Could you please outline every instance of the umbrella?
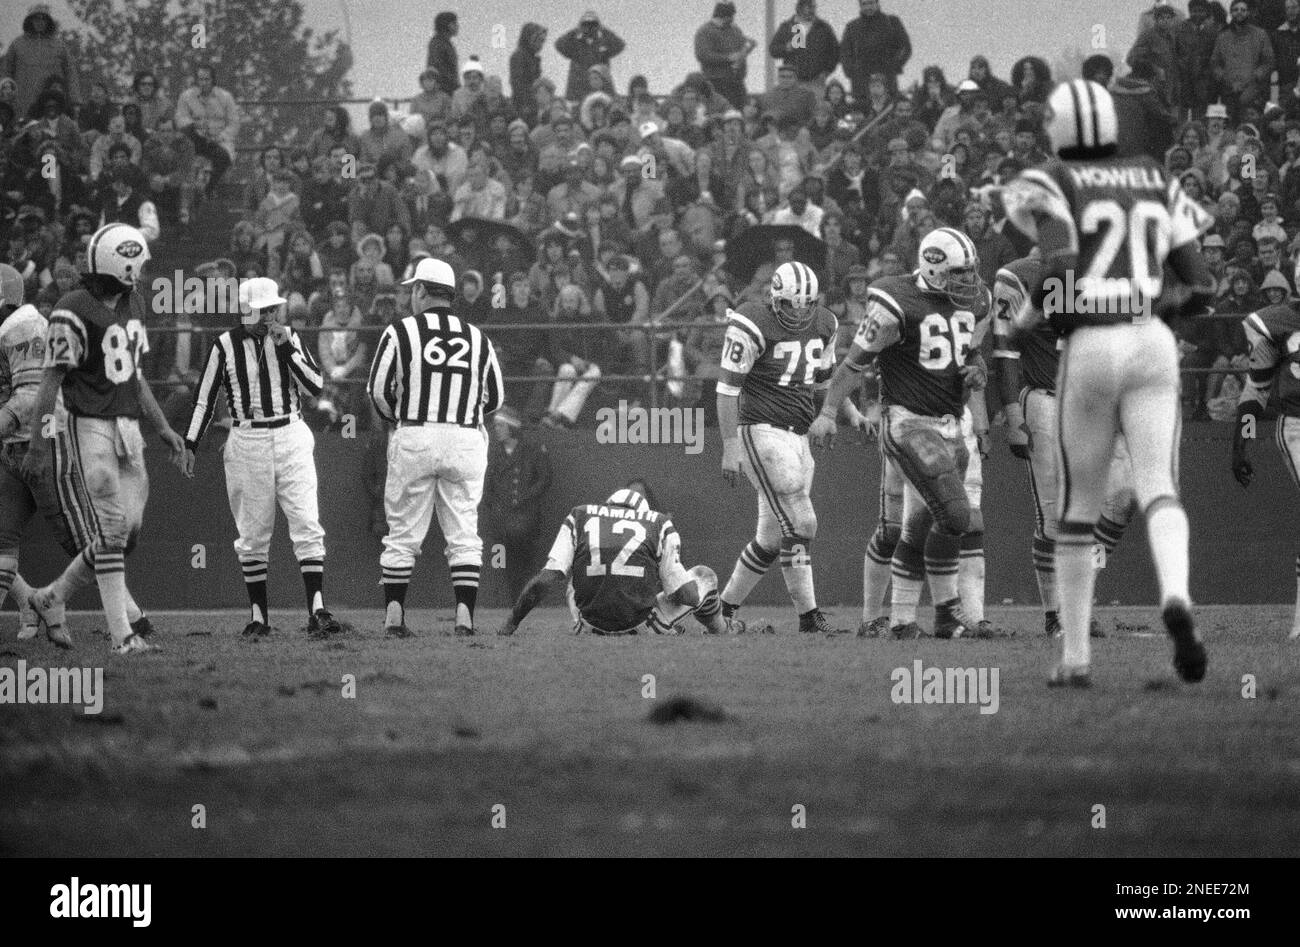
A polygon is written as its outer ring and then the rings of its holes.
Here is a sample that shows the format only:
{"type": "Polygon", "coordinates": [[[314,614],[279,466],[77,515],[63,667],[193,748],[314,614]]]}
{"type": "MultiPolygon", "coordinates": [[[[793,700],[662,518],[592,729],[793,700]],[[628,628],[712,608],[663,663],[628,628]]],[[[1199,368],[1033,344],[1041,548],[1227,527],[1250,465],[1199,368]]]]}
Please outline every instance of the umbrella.
{"type": "Polygon", "coordinates": [[[748,228],[727,243],[725,270],[742,283],[747,283],[761,265],[775,261],[775,242],[782,238],[792,240],[794,244],[794,259],[818,270],[825,266],[826,246],[822,241],[797,225],[757,225],[748,228]]]}
{"type": "Polygon", "coordinates": [[[499,260],[495,245],[498,236],[506,236],[512,243],[512,256],[518,261],[531,261],[535,258],[536,250],[531,238],[520,228],[500,220],[472,217],[464,217],[448,225],[446,231],[448,238],[467,259],[478,268],[495,265],[499,260]]]}

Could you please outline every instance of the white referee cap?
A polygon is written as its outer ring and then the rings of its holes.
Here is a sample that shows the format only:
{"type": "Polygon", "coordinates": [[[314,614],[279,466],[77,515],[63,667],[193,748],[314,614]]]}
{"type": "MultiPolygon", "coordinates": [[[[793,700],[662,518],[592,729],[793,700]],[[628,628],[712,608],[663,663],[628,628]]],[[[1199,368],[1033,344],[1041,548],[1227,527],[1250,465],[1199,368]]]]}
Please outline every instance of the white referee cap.
{"type": "Polygon", "coordinates": [[[253,311],[284,304],[287,300],[280,296],[276,282],[272,279],[265,277],[257,277],[242,281],[239,290],[239,301],[242,307],[247,307],[253,311]]]}
{"type": "Polygon", "coordinates": [[[447,262],[431,257],[427,257],[420,260],[416,266],[413,275],[408,279],[402,281],[402,285],[409,285],[419,282],[428,282],[444,287],[455,293],[457,284],[453,269],[447,262]]]}

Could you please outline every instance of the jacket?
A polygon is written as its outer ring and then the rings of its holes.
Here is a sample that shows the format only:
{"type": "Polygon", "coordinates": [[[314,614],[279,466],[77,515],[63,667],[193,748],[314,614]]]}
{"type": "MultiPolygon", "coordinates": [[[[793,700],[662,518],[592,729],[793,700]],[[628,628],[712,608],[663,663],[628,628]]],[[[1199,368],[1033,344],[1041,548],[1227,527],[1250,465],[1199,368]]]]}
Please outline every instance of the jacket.
{"type": "Polygon", "coordinates": [[[840,47],[840,60],[849,79],[855,96],[866,95],[868,77],[873,71],[894,77],[902,72],[912,53],[910,38],[902,22],[897,16],[878,12],[871,17],[859,16],[846,25],[840,47]]]}
{"type": "Polygon", "coordinates": [[[555,43],[556,50],[570,61],[565,98],[571,101],[577,101],[585,97],[588,87],[586,76],[591,66],[598,64],[607,64],[624,50],[626,43],[611,31],[601,26],[589,31],[580,26],[560,36],[555,43]]]}

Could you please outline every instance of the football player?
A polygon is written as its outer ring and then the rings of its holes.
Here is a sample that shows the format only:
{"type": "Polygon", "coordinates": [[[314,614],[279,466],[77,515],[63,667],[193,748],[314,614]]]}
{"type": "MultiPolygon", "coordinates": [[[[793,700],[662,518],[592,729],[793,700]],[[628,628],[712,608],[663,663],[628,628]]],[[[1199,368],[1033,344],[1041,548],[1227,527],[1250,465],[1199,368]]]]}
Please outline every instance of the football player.
{"type": "Polygon", "coordinates": [[[740,634],[746,629],[742,621],[722,616],[715,573],[704,565],[685,570],[680,561],[680,537],[668,516],[652,509],[640,492],[620,488],[602,504],[590,504],[573,507],[558,532],[543,570],[527,583],[499,635],[511,635],[550,589],[562,589],[571,577],[574,600],[578,615],[574,631],[614,636],[643,633],[678,634],[677,622],[692,612],[710,634],[740,634]]]}
{"type": "MultiPolygon", "coordinates": [[[[115,655],[150,650],[143,637],[131,628],[124,564],[125,555],[137,538],[149,487],[138,418],[145,414],[172,452],[173,463],[181,456],[184,441],[168,424],[139,368],[139,357],[148,350],[144,298],[136,289],[149,253],[144,237],[135,227],[112,222],[97,230],[87,246],[87,268],[82,287],[62,297],[54,306],[45,343],[44,368],[32,413],[33,425],[52,414],[61,391],[67,415],[68,456],[55,461],[73,463],[85,488],[83,496],[70,498],[94,537],[64,574],[64,585],[92,562],[115,655]]],[[[37,477],[49,462],[51,436],[42,431],[31,440],[22,468],[25,475],[37,477]]],[[[40,610],[54,607],[59,589],[53,586],[37,591],[33,604],[40,610]]]]}
{"type": "Polygon", "coordinates": [[[1208,659],[1194,626],[1188,587],[1188,521],[1178,495],[1177,476],[1180,423],[1179,365],[1175,337],[1162,317],[1204,312],[1215,284],[1195,241],[1212,220],[1152,158],[1117,156],[1117,116],[1109,91],[1082,78],[1057,86],[1048,101],[1049,130],[1058,158],[1023,172],[1003,193],[1012,224],[1039,242],[1046,274],[1022,313],[1026,330],[1039,312],[1066,337],[1058,374],[1057,406],[1061,469],[1055,565],[1064,636],[1062,661],[1049,678],[1050,686],[1090,686],[1089,624],[1095,574],[1092,559],[1093,532],[1106,498],[1117,434],[1125,435],[1130,452],[1135,494],[1144,511],[1160,589],[1161,616],[1174,644],[1174,668],[1185,681],[1200,681],[1208,659]],[[1162,299],[1166,263],[1182,283],[1162,299]]]}
{"type": "MultiPolygon", "coordinates": [[[[1300,314],[1295,303],[1283,303],[1261,309],[1247,316],[1244,325],[1250,347],[1249,375],[1238,400],[1237,423],[1233,439],[1231,462],[1233,476],[1246,488],[1254,477],[1254,470],[1248,456],[1247,445],[1261,421],[1271,392],[1276,397],[1279,410],[1275,430],[1276,445],[1295,483],[1300,486],[1300,342],[1300,314]]],[[[1300,640],[1300,555],[1296,555],[1297,604],[1288,640],[1300,640]]]]}
{"type": "MultiPolygon", "coordinates": [[[[1045,320],[1023,334],[1014,330],[1013,314],[1026,321],[1020,310],[1029,305],[1029,287],[1040,285],[1044,278],[1042,256],[1037,249],[997,271],[994,288],[994,369],[1004,410],[1007,440],[1012,454],[1027,463],[1035,511],[1035,528],[1032,541],[1032,558],[1044,614],[1044,633],[1053,637],[1061,636],[1054,570],[1055,545],[1058,528],[1057,503],[1059,472],[1056,425],[1056,375],[1063,338],[1045,320]]],[[[1111,468],[1111,487],[1092,536],[1106,557],[1113,553],[1135,509],[1127,452],[1120,437],[1111,468]]],[[[1106,637],[1094,617],[1090,624],[1091,637],[1106,637]]]]}
{"type": "Polygon", "coordinates": [[[769,303],[750,302],[728,311],[717,391],[717,407],[723,444],[722,475],[733,487],[742,468],[758,495],[758,521],[755,536],[740,554],[722,596],[723,613],[730,618],[779,556],[784,580],[799,617],[799,632],[837,634],[845,632],[832,628],[816,604],[811,552],[818,525],[810,494],[815,466],[806,433],[815,413],[814,391],[825,387],[834,367],[837,320],[831,311],[817,304],[818,281],[813,269],[799,261],[781,263],[771,277],[769,303]]]}
{"type": "Polygon", "coordinates": [[[898,638],[915,638],[925,634],[915,615],[927,574],[936,611],[934,637],[975,636],[979,625],[963,609],[958,575],[963,535],[982,535],[982,525],[975,520],[965,482],[971,457],[967,442],[974,429],[963,424],[969,391],[983,387],[988,375],[978,346],[988,324],[989,292],[979,277],[976,247],[966,234],[947,227],[934,230],[921,240],[916,273],[879,279],[868,290],[868,310],[848,354],[833,378],[821,412],[808,431],[814,444],[834,442],[836,405],[858,381],[858,374],[876,361],[881,381],[881,438],[883,453],[903,472],[904,485],[901,535],[892,554],[891,633],[898,638]]]}

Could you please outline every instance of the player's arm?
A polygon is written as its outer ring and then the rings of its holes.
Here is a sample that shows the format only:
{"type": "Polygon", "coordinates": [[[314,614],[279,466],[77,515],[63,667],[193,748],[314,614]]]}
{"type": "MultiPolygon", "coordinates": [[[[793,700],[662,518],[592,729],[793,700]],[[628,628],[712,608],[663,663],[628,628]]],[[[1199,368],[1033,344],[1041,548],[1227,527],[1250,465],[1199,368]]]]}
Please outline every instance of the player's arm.
{"type": "Polygon", "coordinates": [[[275,340],[276,350],[282,361],[286,363],[300,390],[311,397],[319,397],[323,389],[323,374],[317,360],[303,344],[301,338],[293,328],[276,326],[271,329],[282,328],[284,332],[276,334],[275,340]]]}
{"type": "Polygon", "coordinates": [[[1046,296],[1052,286],[1064,283],[1068,272],[1077,267],[1079,248],[1078,235],[1068,200],[1057,181],[1043,169],[1030,168],[1003,190],[1003,203],[1014,226],[1032,238],[1036,237],[1044,265],[1043,279],[1040,285],[1028,287],[1031,307],[1023,314],[1042,313],[1046,296]]]}
{"type": "Polygon", "coordinates": [[[739,396],[748,375],[765,348],[765,340],[761,330],[752,320],[740,313],[729,310],[721,357],[720,376],[716,386],[717,408],[720,432],[723,442],[722,475],[729,485],[734,486],[740,467],[741,450],[738,432],[738,412],[739,396]]]}
{"type": "Polygon", "coordinates": [[[1019,346],[1016,340],[1017,316],[1029,306],[1028,291],[1021,280],[1011,271],[1004,269],[998,271],[993,291],[993,366],[998,396],[1002,404],[1008,444],[1013,455],[1021,459],[1029,459],[1028,438],[1024,415],[1019,399],[1022,384],[1019,346]]]}
{"type": "Polygon", "coordinates": [[[698,590],[680,561],[680,536],[669,519],[664,521],[659,538],[658,560],[660,585],[665,594],[676,604],[689,606],[693,608],[699,605],[701,599],[698,590]]]}
{"type": "Polygon", "coordinates": [[[821,411],[809,430],[810,440],[815,446],[825,442],[828,447],[833,445],[839,407],[861,380],[861,373],[874,362],[879,353],[902,338],[902,314],[889,299],[878,294],[869,297],[867,312],[859,326],[852,345],[832,376],[821,411]]]}
{"type": "Polygon", "coordinates": [[[1257,429],[1262,420],[1272,383],[1282,359],[1282,351],[1257,313],[1250,313],[1243,322],[1250,349],[1248,374],[1237,404],[1237,416],[1232,445],[1231,466],[1233,475],[1243,487],[1248,486],[1253,477],[1253,466],[1248,458],[1247,442],[1257,436],[1257,429]]]}
{"type": "Polygon", "coordinates": [[[45,467],[48,457],[50,436],[45,433],[53,427],[46,420],[53,419],[58,393],[68,371],[81,365],[84,360],[87,343],[87,336],[84,324],[77,314],[67,309],[55,309],[51,314],[46,332],[42,379],[37,391],[32,418],[33,433],[24,462],[24,470],[35,476],[45,467]]]}
{"type": "Polygon", "coordinates": [[[497,410],[504,402],[504,387],[503,376],[494,345],[484,334],[482,337],[486,350],[483,385],[485,390],[484,415],[489,414],[497,410]]]}
{"type": "Polygon", "coordinates": [[[142,412],[171,451],[171,460],[179,466],[183,461],[185,449],[184,439],[172,428],[156,399],[149,384],[142,373],[137,372],[140,399],[142,412]]]}
{"type": "Polygon", "coordinates": [[[402,369],[394,326],[390,325],[382,335],[373,360],[367,387],[370,398],[380,416],[394,425],[397,420],[396,415],[397,393],[401,380],[402,369]]]}
{"type": "Polygon", "coordinates": [[[550,590],[562,588],[571,572],[576,548],[576,527],[571,513],[564,521],[548,554],[546,566],[526,583],[505,624],[498,630],[497,635],[508,636],[513,635],[522,621],[545,597],[550,590]]]}
{"type": "Polygon", "coordinates": [[[1216,281],[1198,248],[1197,238],[1213,224],[1213,218],[1186,195],[1177,179],[1171,179],[1169,186],[1168,199],[1171,223],[1170,242],[1171,250],[1167,259],[1168,264],[1183,285],[1180,292],[1171,294],[1167,302],[1163,303],[1159,314],[1166,318],[1190,317],[1211,311],[1211,304],[1215,296],[1216,281]]]}

